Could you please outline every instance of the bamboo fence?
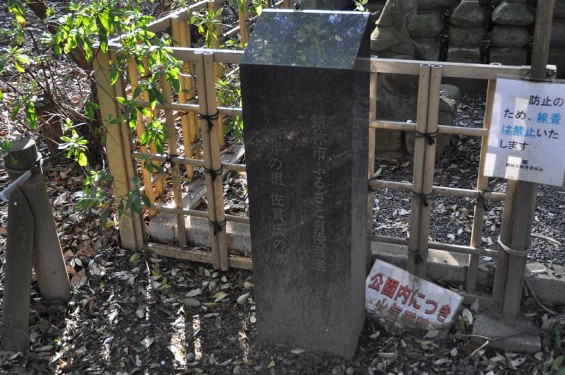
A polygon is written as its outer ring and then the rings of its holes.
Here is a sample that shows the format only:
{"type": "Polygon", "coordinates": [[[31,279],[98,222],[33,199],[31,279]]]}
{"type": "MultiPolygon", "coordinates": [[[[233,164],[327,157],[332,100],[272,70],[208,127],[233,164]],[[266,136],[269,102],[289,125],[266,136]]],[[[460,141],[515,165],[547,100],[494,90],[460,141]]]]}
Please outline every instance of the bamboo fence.
{"type": "MultiPolygon", "coordinates": [[[[412,273],[425,276],[429,248],[468,256],[466,292],[476,292],[479,256],[495,256],[498,251],[480,247],[484,212],[484,200],[503,201],[506,194],[487,191],[488,179],[482,174],[489,127],[488,119],[494,94],[494,86],[497,75],[523,77],[529,74],[530,67],[380,59],[358,59],[359,69],[370,70],[370,111],[368,120],[369,152],[368,186],[370,190],[368,205],[372,208],[372,194],[381,188],[412,192],[411,203],[410,238],[397,238],[373,235],[371,210],[368,219],[368,237],[374,242],[402,245],[408,248],[407,268],[412,273]],[[437,134],[456,134],[482,138],[479,172],[475,189],[462,189],[433,185],[435,165],[435,142],[428,142],[428,136],[437,134]],[[482,128],[465,128],[437,123],[441,81],[445,77],[468,78],[488,80],[487,111],[482,128]],[[413,177],[411,184],[375,179],[375,129],[387,129],[417,132],[415,143],[413,177]],[[450,197],[466,197],[475,199],[473,226],[469,245],[465,246],[429,241],[431,201],[435,195],[450,197]],[[377,80],[381,73],[418,75],[419,79],[418,106],[416,124],[377,120],[376,108],[377,80]]],[[[232,267],[252,269],[252,258],[229,253],[226,244],[226,221],[249,224],[248,218],[225,214],[222,171],[245,172],[245,165],[222,163],[220,157],[223,142],[222,119],[226,116],[241,116],[242,109],[222,106],[217,97],[215,84],[219,75],[223,74],[219,66],[238,64],[243,51],[190,48],[189,16],[192,11],[216,6],[220,3],[202,1],[183,11],[176,12],[151,24],[152,31],[172,30],[174,44],[171,48],[173,56],[182,62],[181,92],[175,94],[164,80],[160,84],[165,101],[153,107],[151,116],[138,115],[136,128],[133,132],[124,123],[108,127],[108,150],[111,172],[115,179],[114,188],[117,199],[124,199],[135,186],[135,180],[143,182],[140,191],[146,194],[152,205],[142,207],[150,215],[162,212],[176,215],[177,245],[165,245],[146,241],[141,215],[131,212],[120,216],[120,230],[123,247],[137,250],[148,250],[160,255],[212,264],[217,269],[226,270],[232,267]],[[203,211],[183,207],[183,178],[194,178],[194,167],[205,170],[207,210],[203,211]],[[188,247],[186,242],[185,219],[191,215],[209,220],[209,249],[188,247]],[[167,131],[167,148],[165,154],[158,154],[153,145],[140,146],[139,141],[152,119],[162,117],[167,131]],[[150,164],[160,165],[159,171],[149,172],[146,167],[150,164]],[[167,196],[172,204],[165,204],[167,196]]],[[[99,87],[102,118],[121,118],[121,109],[114,98],[122,96],[133,100],[136,106],[151,108],[146,93],[134,98],[130,95],[138,85],[139,73],[133,63],[128,64],[127,77],[112,86],[108,81],[111,60],[116,62],[116,50],[105,54],[99,53],[96,64],[96,77],[99,87]]],[[[240,12],[238,29],[219,36],[218,41],[239,31],[243,41],[248,41],[250,20],[247,12],[240,12]]]]}

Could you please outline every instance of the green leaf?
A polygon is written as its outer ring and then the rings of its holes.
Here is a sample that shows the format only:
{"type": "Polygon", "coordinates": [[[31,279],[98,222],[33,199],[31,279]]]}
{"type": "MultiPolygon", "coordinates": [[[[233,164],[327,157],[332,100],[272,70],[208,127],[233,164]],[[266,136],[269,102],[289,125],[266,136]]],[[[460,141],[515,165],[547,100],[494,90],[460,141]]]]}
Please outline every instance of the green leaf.
{"type": "Polygon", "coordinates": [[[222,300],[229,295],[226,292],[222,291],[215,293],[213,297],[214,298],[214,302],[218,302],[222,300]]]}
{"type": "Polygon", "coordinates": [[[97,103],[89,101],[85,105],[85,113],[89,120],[93,121],[95,117],[95,111],[99,109],[99,105],[97,103]]]}
{"type": "Polygon", "coordinates": [[[81,152],[79,152],[77,156],[77,160],[76,160],[81,167],[86,167],[88,164],[88,159],[85,153],[81,152]]]}
{"type": "Polygon", "coordinates": [[[25,10],[23,6],[20,1],[14,0],[9,0],[8,3],[8,10],[12,13],[13,13],[16,19],[16,20],[22,28],[26,26],[27,23],[25,17],[25,10]]]}
{"type": "Polygon", "coordinates": [[[563,364],[565,357],[564,355],[559,355],[561,356],[556,357],[554,361],[553,362],[553,366],[556,368],[558,368],[563,364]]]}
{"type": "Polygon", "coordinates": [[[30,101],[26,104],[25,108],[25,112],[26,120],[31,129],[34,130],[37,128],[38,121],[34,102],[30,101]]]}

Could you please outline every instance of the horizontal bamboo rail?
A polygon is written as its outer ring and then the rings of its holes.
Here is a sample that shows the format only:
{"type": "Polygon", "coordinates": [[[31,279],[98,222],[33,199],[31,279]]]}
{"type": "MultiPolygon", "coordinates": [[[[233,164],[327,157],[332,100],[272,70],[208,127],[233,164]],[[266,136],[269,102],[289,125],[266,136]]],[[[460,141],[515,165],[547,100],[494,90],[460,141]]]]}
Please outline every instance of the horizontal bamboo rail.
{"type": "MultiPolygon", "coordinates": [[[[428,241],[428,248],[434,250],[438,250],[467,255],[486,256],[494,257],[498,254],[498,250],[467,246],[463,245],[450,244],[431,241],[428,241]]],[[[408,238],[403,238],[388,236],[369,234],[369,238],[372,242],[403,246],[408,246],[409,240],[408,238]]]]}
{"type": "MultiPolygon", "coordinates": [[[[458,188],[454,188],[438,186],[432,186],[432,194],[450,197],[465,197],[477,199],[481,198],[485,200],[502,201],[504,200],[506,195],[504,193],[484,191],[483,192],[476,190],[458,188]]],[[[368,181],[370,189],[375,190],[378,188],[387,188],[395,190],[399,190],[409,192],[413,192],[413,184],[404,182],[389,181],[372,179],[368,181]]]]}
{"type": "MultiPolygon", "coordinates": [[[[155,253],[157,255],[197,262],[212,264],[212,253],[204,249],[192,248],[184,248],[154,243],[149,243],[145,246],[145,250],[155,253]]],[[[228,260],[229,267],[251,270],[252,268],[252,262],[251,258],[239,256],[229,256],[227,260],[228,260]]]]}

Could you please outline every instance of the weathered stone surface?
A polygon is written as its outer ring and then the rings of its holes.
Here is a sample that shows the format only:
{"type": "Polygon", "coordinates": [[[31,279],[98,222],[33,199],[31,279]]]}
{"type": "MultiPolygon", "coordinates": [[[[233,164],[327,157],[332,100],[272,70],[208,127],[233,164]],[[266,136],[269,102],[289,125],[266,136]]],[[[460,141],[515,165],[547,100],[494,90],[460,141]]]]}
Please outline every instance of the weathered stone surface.
{"type": "Polygon", "coordinates": [[[491,31],[490,35],[492,46],[497,47],[508,47],[512,48],[524,47],[528,42],[530,37],[529,32],[527,28],[523,26],[501,25],[495,25],[491,31]]]}
{"type": "Polygon", "coordinates": [[[555,1],[554,12],[554,18],[565,18],[565,0],[557,0],[555,1]]]}
{"type": "Polygon", "coordinates": [[[529,321],[521,320],[516,320],[512,322],[505,322],[482,314],[475,317],[475,321],[473,325],[473,340],[481,345],[486,341],[483,337],[487,337],[490,342],[488,346],[496,349],[500,349],[511,352],[522,352],[535,353],[541,351],[541,340],[538,329],[529,321]]]}
{"type": "Polygon", "coordinates": [[[426,9],[441,8],[443,7],[448,8],[453,6],[457,4],[458,0],[419,0],[418,4],[418,8],[421,9],[426,9]]]}
{"type": "Polygon", "coordinates": [[[337,10],[337,11],[346,9],[348,5],[348,0],[301,0],[301,7],[304,9],[308,9],[331,10],[337,10]]]}
{"type": "Polygon", "coordinates": [[[535,17],[530,11],[527,5],[523,3],[510,3],[504,0],[501,4],[496,7],[492,13],[492,20],[494,23],[507,25],[524,26],[530,25],[535,22],[535,17]]]}
{"type": "Polygon", "coordinates": [[[420,39],[438,36],[444,28],[444,24],[440,7],[428,10],[420,10],[412,20],[408,26],[409,34],[413,39],[420,39]]]}
{"type": "Polygon", "coordinates": [[[440,38],[429,38],[425,39],[416,39],[415,42],[425,54],[425,60],[436,61],[440,61],[441,51],[441,42],[440,38]]]}
{"type": "Polygon", "coordinates": [[[456,7],[451,15],[450,22],[455,25],[465,27],[478,27],[483,25],[485,21],[485,15],[484,11],[482,7],[477,0],[464,0],[456,7]]]}
{"type": "Polygon", "coordinates": [[[255,296],[257,307],[257,335],[259,340],[324,351],[348,358],[353,357],[364,320],[364,276],[366,271],[367,127],[369,87],[368,72],[353,71],[356,57],[369,57],[369,40],[368,15],[357,12],[323,13],[264,10],[240,63],[243,100],[243,116],[246,126],[245,138],[254,270],[255,296]]]}
{"type": "Polygon", "coordinates": [[[481,49],[477,47],[477,48],[450,47],[449,47],[447,54],[447,61],[452,62],[477,63],[481,63],[481,49]]]}
{"type": "Polygon", "coordinates": [[[558,49],[556,48],[551,48],[549,52],[548,60],[548,64],[556,65],[557,69],[557,78],[561,79],[565,78],[565,48],[558,49]]]}
{"type": "Polygon", "coordinates": [[[477,27],[462,27],[453,25],[449,27],[449,45],[453,47],[467,47],[471,46],[474,47],[479,46],[486,34],[486,30],[483,26],[477,27]]]}
{"type": "Polygon", "coordinates": [[[527,50],[524,48],[509,48],[491,47],[489,51],[489,63],[499,63],[505,65],[525,65],[527,61],[527,50]]]}
{"type": "Polygon", "coordinates": [[[559,48],[565,48],[565,19],[553,19],[552,24],[550,44],[550,47],[559,48]]]}

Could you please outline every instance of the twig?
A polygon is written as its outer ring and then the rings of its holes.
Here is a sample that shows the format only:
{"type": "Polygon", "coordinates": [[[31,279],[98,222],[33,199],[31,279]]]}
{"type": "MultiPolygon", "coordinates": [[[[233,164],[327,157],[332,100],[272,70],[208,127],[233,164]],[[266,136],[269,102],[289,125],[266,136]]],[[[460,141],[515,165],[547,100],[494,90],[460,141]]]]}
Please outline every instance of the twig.
{"type": "Polygon", "coordinates": [[[550,309],[541,302],[535,293],[531,285],[527,279],[525,277],[524,282],[529,292],[532,296],[536,302],[542,309],[550,314],[555,316],[559,315],[561,315],[556,312],[550,309]]]}
{"type": "Polygon", "coordinates": [[[558,248],[563,246],[564,245],[560,242],[550,237],[539,234],[532,233],[531,236],[534,237],[539,238],[554,245],[558,247],[558,248]]]}

